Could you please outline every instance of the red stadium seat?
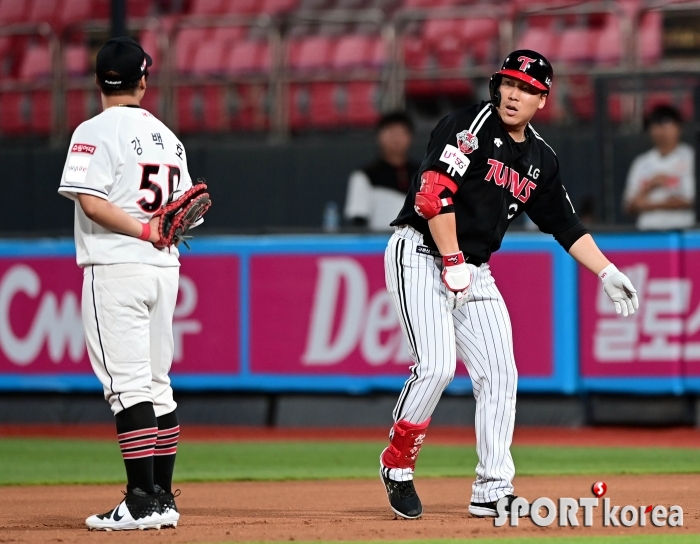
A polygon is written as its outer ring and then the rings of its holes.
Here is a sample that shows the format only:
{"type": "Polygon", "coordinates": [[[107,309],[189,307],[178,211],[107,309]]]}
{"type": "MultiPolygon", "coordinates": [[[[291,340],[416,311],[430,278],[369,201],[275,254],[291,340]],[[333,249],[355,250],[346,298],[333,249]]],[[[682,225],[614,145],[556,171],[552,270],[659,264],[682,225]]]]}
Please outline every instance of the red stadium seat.
{"type": "Polygon", "coordinates": [[[152,11],[152,4],[151,0],[127,0],[127,17],[132,18],[142,18],[146,17],[150,15],[152,11]]]}
{"type": "Polygon", "coordinates": [[[224,41],[216,41],[212,40],[200,44],[196,50],[193,60],[192,67],[190,73],[203,76],[221,74],[225,72],[224,57],[226,45],[224,41]]]}
{"type": "Polygon", "coordinates": [[[558,52],[554,57],[555,60],[571,63],[577,63],[590,61],[594,59],[595,53],[596,38],[598,37],[598,32],[585,27],[567,29],[562,33],[558,52]]]}
{"type": "Polygon", "coordinates": [[[0,25],[5,24],[9,24],[21,22],[26,19],[28,10],[28,5],[26,0],[0,0],[0,25]]]}
{"type": "Polygon", "coordinates": [[[65,108],[68,127],[70,131],[74,131],[76,127],[89,118],[87,104],[87,92],[82,90],[67,90],[65,97],[65,108]]]}
{"type": "Polygon", "coordinates": [[[65,67],[66,71],[69,76],[83,76],[87,74],[89,70],[89,56],[87,47],[80,45],[69,45],[64,50],[65,67]]]}
{"type": "Polygon", "coordinates": [[[225,68],[228,73],[234,74],[238,74],[262,72],[267,72],[271,65],[269,49],[267,42],[254,41],[253,40],[235,43],[231,48],[225,68]]]}
{"type": "Polygon", "coordinates": [[[371,65],[371,48],[373,45],[371,37],[359,35],[342,36],[338,41],[334,50],[331,63],[333,67],[337,69],[354,68],[371,65]]]}
{"type": "Polygon", "coordinates": [[[334,43],[331,38],[324,36],[313,36],[306,38],[301,38],[293,41],[289,44],[288,55],[288,62],[291,69],[301,71],[328,68],[334,43]]]}
{"type": "Polygon", "coordinates": [[[638,30],[638,51],[639,59],[644,63],[655,63],[661,58],[662,52],[662,13],[651,11],[644,14],[641,19],[638,30]]]}
{"type": "Polygon", "coordinates": [[[237,130],[259,130],[269,128],[269,120],[265,108],[267,100],[267,86],[255,84],[256,85],[237,85],[229,88],[226,102],[229,119],[228,123],[230,128],[237,130]]]}
{"type": "Polygon", "coordinates": [[[0,93],[0,132],[4,135],[15,135],[28,132],[30,131],[31,106],[28,94],[17,92],[0,93]]]}
{"type": "Polygon", "coordinates": [[[423,37],[426,42],[430,44],[438,43],[448,37],[454,37],[456,33],[456,20],[452,19],[429,19],[424,23],[423,30],[423,37]]]}
{"type": "Polygon", "coordinates": [[[181,132],[186,133],[224,130],[226,119],[224,104],[223,88],[219,86],[201,86],[199,87],[184,87],[178,88],[176,93],[177,99],[178,127],[181,132]]]}
{"type": "Polygon", "coordinates": [[[427,46],[422,39],[410,36],[408,36],[403,38],[403,54],[406,67],[417,70],[422,70],[427,69],[430,59],[427,46]]]}
{"type": "Polygon", "coordinates": [[[528,29],[520,36],[515,49],[529,49],[539,52],[549,60],[553,61],[558,52],[559,46],[559,36],[549,28],[537,28],[533,27],[528,29]]]}
{"type": "Polygon", "coordinates": [[[285,13],[290,12],[297,8],[298,0],[263,0],[259,9],[260,13],[273,14],[285,13]]]}
{"type": "Polygon", "coordinates": [[[577,119],[584,121],[589,121],[594,118],[595,110],[595,101],[593,87],[590,76],[586,75],[570,75],[568,81],[568,99],[573,113],[577,119]]]}
{"type": "Polygon", "coordinates": [[[310,87],[309,119],[310,125],[319,128],[330,128],[340,125],[342,120],[340,112],[342,88],[338,85],[333,83],[312,83],[310,87]]]}
{"type": "Polygon", "coordinates": [[[223,13],[248,14],[254,13],[258,11],[259,0],[224,0],[223,5],[223,13]]]}
{"type": "Polygon", "coordinates": [[[373,126],[381,115],[378,107],[379,101],[379,87],[376,83],[366,82],[351,82],[346,85],[347,93],[347,119],[350,124],[354,126],[373,126]]]}
{"type": "Polygon", "coordinates": [[[208,29],[200,28],[186,28],[178,32],[175,41],[175,68],[177,72],[185,73],[190,72],[193,68],[194,56],[199,45],[205,43],[208,37],[208,29]]]}
{"type": "Polygon", "coordinates": [[[21,63],[18,75],[19,79],[28,81],[31,80],[37,80],[50,77],[51,73],[51,60],[48,45],[37,45],[27,49],[21,63]]]}
{"type": "Polygon", "coordinates": [[[190,14],[195,15],[214,15],[224,13],[229,4],[228,0],[193,0],[191,4],[190,14]]]}
{"type": "Polygon", "coordinates": [[[91,19],[92,15],[92,0],[71,0],[64,2],[60,16],[60,26],[63,27],[91,19]]]}
{"type": "Polygon", "coordinates": [[[594,57],[596,62],[606,64],[619,63],[622,57],[622,36],[620,30],[619,19],[616,17],[610,17],[605,25],[596,38],[594,57]]]}
{"type": "Polygon", "coordinates": [[[33,91],[31,94],[31,129],[34,134],[46,135],[50,134],[52,125],[52,100],[50,91],[33,91]]]}
{"type": "Polygon", "coordinates": [[[386,45],[382,38],[373,38],[370,43],[370,48],[369,59],[371,67],[380,67],[386,64],[387,60],[387,56],[386,45]]]}
{"type": "Polygon", "coordinates": [[[200,127],[199,118],[203,116],[202,112],[203,110],[203,100],[199,97],[195,88],[191,87],[181,87],[176,90],[178,122],[177,121],[178,130],[182,133],[190,133],[198,131],[200,127]]]}
{"type": "Polygon", "coordinates": [[[247,33],[247,27],[219,27],[212,29],[210,39],[213,41],[223,42],[225,45],[230,47],[233,43],[244,39],[247,33]]]}
{"type": "Polygon", "coordinates": [[[39,22],[44,21],[55,27],[59,26],[59,15],[63,12],[62,0],[33,0],[30,5],[27,21],[32,22],[39,22]]]}
{"type": "Polygon", "coordinates": [[[307,127],[310,121],[310,93],[308,85],[292,84],[289,90],[289,119],[290,127],[294,130],[307,127]]]}
{"type": "Polygon", "coordinates": [[[460,39],[462,39],[468,46],[471,42],[483,39],[496,39],[499,34],[499,24],[496,19],[488,18],[469,18],[465,19],[460,19],[455,21],[455,31],[460,39]]]}
{"type": "Polygon", "coordinates": [[[454,35],[450,35],[439,42],[435,48],[435,53],[437,62],[440,68],[460,68],[465,65],[468,52],[459,39],[454,35]]]}
{"type": "Polygon", "coordinates": [[[0,37],[0,79],[7,79],[15,77],[18,65],[18,61],[21,56],[22,50],[16,45],[17,37],[5,36],[7,37],[0,37]]]}

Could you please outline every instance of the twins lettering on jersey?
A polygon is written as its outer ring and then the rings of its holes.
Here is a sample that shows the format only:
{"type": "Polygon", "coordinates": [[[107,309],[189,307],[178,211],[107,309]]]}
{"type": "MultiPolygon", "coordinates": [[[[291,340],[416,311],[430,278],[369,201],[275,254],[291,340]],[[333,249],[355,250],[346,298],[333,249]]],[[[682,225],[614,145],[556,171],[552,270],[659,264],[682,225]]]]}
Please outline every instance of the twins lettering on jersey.
{"type": "Polygon", "coordinates": [[[526,177],[520,178],[520,174],[513,169],[506,166],[501,162],[494,159],[488,159],[487,161],[490,166],[485,178],[486,181],[493,181],[497,185],[509,189],[513,196],[524,203],[529,199],[532,191],[538,186],[526,177]]]}

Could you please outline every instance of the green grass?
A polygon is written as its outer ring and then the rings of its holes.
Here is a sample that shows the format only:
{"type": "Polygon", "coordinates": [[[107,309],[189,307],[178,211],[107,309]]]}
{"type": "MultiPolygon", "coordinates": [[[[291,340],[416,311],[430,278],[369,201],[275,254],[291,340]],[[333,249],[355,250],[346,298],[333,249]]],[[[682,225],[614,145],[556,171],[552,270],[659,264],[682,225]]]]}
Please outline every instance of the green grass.
{"type": "MultiPolygon", "coordinates": [[[[375,478],[377,473],[378,459],[383,443],[318,442],[202,443],[182,443],[178,453],[176,475],[177,481],[324,479],[329,478],[375,478]]],[[[118,483],[124,479],[117,442],[94,441],[27,439],[0,439],[0,484],[118,483]]],[[[593,448],[520,446],[512,449],[519,475],[624,474],[700,473],[700,450],[678,448],[593,448]]],[[[473,477],[476,458],[474,447],[430,445],[423,449],[419,463],[421,477],[454,476],[473,477]]]]}

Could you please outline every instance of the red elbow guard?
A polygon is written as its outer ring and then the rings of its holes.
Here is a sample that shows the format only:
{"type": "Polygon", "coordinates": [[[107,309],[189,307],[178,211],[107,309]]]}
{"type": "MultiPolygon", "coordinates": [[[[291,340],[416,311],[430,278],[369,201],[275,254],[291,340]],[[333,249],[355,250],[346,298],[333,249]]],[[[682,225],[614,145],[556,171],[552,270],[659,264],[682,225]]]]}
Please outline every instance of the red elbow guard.
{"type": "Polygon", "coordinates": [[[451,196],[456,192],[458,188],[454,181],[444,174],[432,170],[428,170],[421,175],[421,187],[415,198],[415,211],[422,217],[429,220],[439,214],[443,208],[453,204],[451,196]]]}

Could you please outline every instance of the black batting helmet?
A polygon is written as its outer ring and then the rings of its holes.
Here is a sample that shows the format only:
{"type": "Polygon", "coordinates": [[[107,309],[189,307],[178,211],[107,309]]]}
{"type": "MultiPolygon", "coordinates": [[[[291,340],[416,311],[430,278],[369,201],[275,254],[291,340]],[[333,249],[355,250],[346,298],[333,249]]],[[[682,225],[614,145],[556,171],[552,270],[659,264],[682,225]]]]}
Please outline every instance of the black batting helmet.
{"type": "Polygon", "coordinates": [[[489,85],[489,89],[493,105],[498,107],[500,100],[500,94],[499,89],[503,75],[521,80],[531,85],[547,94],[551,88],[553,77],[553,70],[551,65],[543,55],[531,50],[516,50],[507,56],[502,65],[501,69],[492,75],[489,85]]]}

